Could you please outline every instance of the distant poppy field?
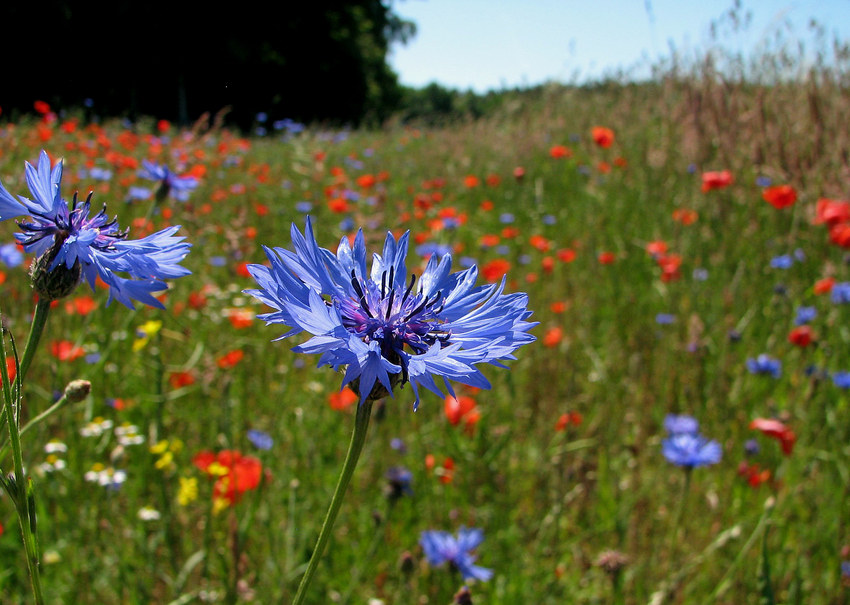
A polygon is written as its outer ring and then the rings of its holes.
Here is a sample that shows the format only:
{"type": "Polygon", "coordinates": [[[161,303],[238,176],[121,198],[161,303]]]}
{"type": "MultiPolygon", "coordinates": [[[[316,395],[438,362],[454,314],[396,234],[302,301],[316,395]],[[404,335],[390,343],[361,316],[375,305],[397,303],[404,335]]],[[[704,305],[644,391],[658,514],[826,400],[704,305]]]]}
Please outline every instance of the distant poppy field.
{"type": "Polygon", "coordinates": [[[0,112],[0,311],[5,332],[0,457],[0,592],[2,603],[384,603],[542,603],[843,603],[850,589],[850,195],[847,188],[850,105],[840,79],[814,73],[807,85],[723,83],[709,74],[589,88],[553,87],[516,95],[487,117],[436,128],[391,123],[381,130],[328,129],[259,115],[253,135],[238,135],[207,115],[188,128],[153,118],[134,123],[97,118],[35,100],[32,115],[12,121],[0,112]],[[325,545],[315,548],[347,451],[355,462],[325,545]]]}

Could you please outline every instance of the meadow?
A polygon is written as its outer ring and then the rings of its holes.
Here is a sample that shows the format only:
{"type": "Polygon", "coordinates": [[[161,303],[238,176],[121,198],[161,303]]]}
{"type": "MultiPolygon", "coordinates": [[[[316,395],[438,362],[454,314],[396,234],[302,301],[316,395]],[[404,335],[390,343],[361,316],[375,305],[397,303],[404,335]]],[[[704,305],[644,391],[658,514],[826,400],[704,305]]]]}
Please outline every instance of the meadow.
{"type": "MultiPolygon", "coordinates": [[[[507,278],[506,291],[528,293],[536,341],[519,349],[507,368],[485,367],[491,390],[456,387],[456,399],[425,393],[416,412],[409,384],[375,405],[365,447],[306,603],[449,604],[465,584],[474,603],[781,603],[846,603],[850,581],[848,389],[850,385],[850,205],[847,198],[850,106],[845,68],[814,67],[796,81],[755,82],[722,75],[708,62],[684,74],[671,69],[652,83],[543,88],[511,95],[486,118],[427,127],[392,123],[373,131],[266,123],[264,136],[239,136],[206,116],[190,129],[151,119],[129,124],[38,105],[40,116],[0,122],[0,180],[10,193],[28,196],[23,163],[36,163],[41,150],[64,162],[63,197],[88,193],[137,238],[174,224],[192,247],[182,264],[193,273],[170,281],[161,310],[138,304],[133,311],[84,283],[50,308],[44,335],[23,386],[22,426],[49,408],[72,379],[91,380],[91,394],[61,407],[21,435],[25,468],[34,485],[42,581],[47,603],[290,603],[307,564],[352,431],[357,397],[339,389],[343,376],[290,349],[304,337],[275,341],[287,328],[255,319],[268,309],[242,291],[257,287],[246,266],[267,261],[262,246],[291,248],[290,229],[310,216],[319,244],[331,250],[362,227],[369,252],[379,252],[387,231],[411,234],[408,270],[420,274],[429,255],[451,253],[455,269],[477,264],[480,284],[507,278]],[[449,565],[430,565],[420,544],[422,531],[481,528],[476,564],[494,572],[488,581],[466,581],[449,565]],[[691,416],[723,455],[700,466],[669,459],[670,415],[691,416]],[[139,173],[146,159],[198,180],[179,200],[139,173]],[[244,482],[223,491],[219,480],[240,463],[244,482]]],[[[22,350],[35,306],[26,257],[8,244],[2,251],[2,321],[22,350]]],[[[0,496],[0,593],[3,603],[31,602],[26,561],[14,505],[0,496]]],[[[3,243],[13,244],[14,220],[0,224],[3,243]]],[[[5,434],[2,471],[13,469],[5,434]]]]}

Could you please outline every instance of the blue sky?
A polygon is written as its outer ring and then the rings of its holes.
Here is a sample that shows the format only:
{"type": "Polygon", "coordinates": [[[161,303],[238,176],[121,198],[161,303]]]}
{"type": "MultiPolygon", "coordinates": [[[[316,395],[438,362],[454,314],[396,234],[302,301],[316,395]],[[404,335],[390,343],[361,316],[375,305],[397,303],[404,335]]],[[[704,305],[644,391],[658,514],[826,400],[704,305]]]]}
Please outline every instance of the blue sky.
{"type": "MultiPolygon", "coordinates": [[[[734,5],[730,0],[396,0],[392,4],[394,12],[416,23],[419,32],[407,46],[395,45],[389,59],[402,84],[419,87],[434,81],[448,87],[479,92],[506,87],[533,85],[548,81],[572,82],[599,76],[615,68],[645,67],[670,53],[671,44],[679,53],[692,54],[710,45],[710,26],[734,5]]],[[[753,19],[744,33],[720,36],[725,45],[747,53],[790,26],[793,37],[812,45],[808,25],[812,18],[825,27],[828,38],[850,36],[850,0],[743,0],[743,12],[750,12],[753,19]]]]}

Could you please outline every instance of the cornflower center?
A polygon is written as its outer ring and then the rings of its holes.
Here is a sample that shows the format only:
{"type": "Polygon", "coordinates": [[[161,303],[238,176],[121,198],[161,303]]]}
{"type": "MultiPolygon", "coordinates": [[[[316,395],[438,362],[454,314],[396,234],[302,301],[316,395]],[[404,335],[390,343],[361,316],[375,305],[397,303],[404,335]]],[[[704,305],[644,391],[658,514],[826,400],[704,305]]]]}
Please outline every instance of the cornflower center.
{"type": "Polygon", "coordinates": [[[420,290],[414,294],[416,275],[411,275],[409,285],[394,287],[394,267],[382,273],[380,286],[371,280],[364,280],[351,273],[351,284],[357,298],[339,298],[334,301],[341,313],[344,327],[367,343],[377,341],[381,347],[382,355],[388,359],[397,360],[405,344],[416,354],[423,353],[436,342],[446,344],[452,333],[441,328],[445,322],[439,315],[445,300],[440,290],[428,297],[422,293],[420,281],[420,290]]]}

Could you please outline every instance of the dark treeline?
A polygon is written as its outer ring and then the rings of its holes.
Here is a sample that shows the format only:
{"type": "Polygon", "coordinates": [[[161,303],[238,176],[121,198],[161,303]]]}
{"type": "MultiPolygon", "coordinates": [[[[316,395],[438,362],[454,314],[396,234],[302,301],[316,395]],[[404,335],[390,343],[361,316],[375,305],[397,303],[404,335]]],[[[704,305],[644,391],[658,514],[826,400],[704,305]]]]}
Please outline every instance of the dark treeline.
{"type": "Polygon", "coordinates": [[[7,117],[30,111],[36,98],[59,108],[83,107],[88,101],[99,116],[156,117],[187,124],[203,114],[227,110],[227,124],[248,128],[259,111],[273,119],[354,124],[382,120],[399,108],[404,93],[386,59],[391,44],[402,43],[414,34],[414,24],[400,20],[388,2],[369,0],[227,4],[216,7],[209,3],[155,0],[137,3],[96,1],[46,0],[39,2],[9,2],[3,7],[2,84],[0,88],[0,106],[7,117]]]}

